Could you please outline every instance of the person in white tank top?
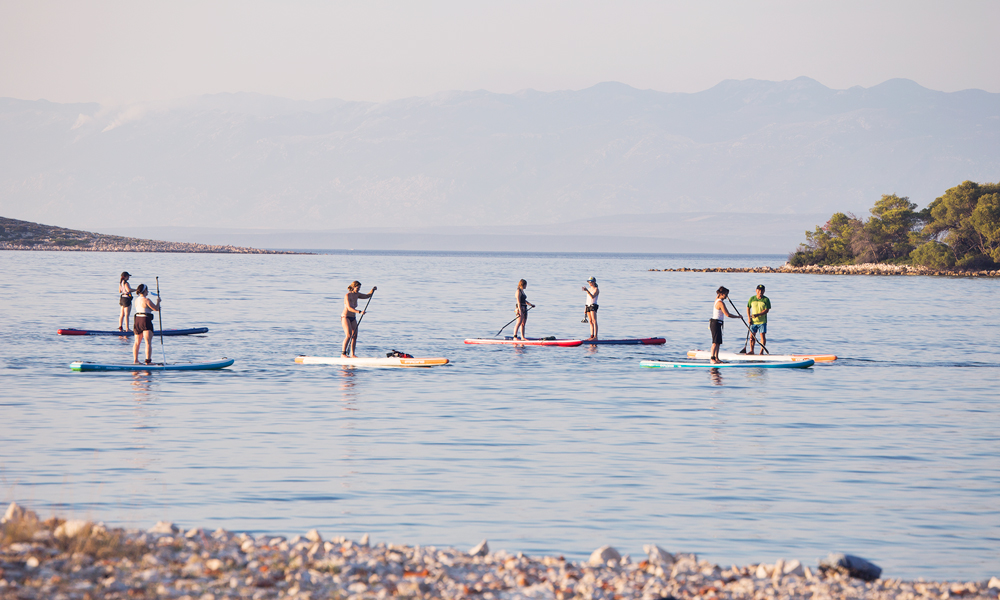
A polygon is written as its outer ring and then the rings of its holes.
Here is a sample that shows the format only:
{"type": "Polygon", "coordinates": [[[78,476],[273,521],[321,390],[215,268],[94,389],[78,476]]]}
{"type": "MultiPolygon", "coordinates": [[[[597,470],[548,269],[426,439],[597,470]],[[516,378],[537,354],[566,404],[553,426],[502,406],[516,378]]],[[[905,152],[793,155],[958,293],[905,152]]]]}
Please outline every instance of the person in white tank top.
{"type": "Polygon", "coordinates": [[[600,291],[595,277],[590,277],[587,281],[588,287],[581,288],[587,295],[587,301],[585,305],[585,314],[583,322],[589,322],[590,326],[590,336],[587,340],[597,340],[598,334],[597,311],[599,307],[597,302],[600,291]]]}
{"type": "Polygon", "coordinates": [[[717,296],[713,304],[712,316],[709,322],[712,336],[711,355],[710,361],[714,364],[722,363],[718,356],[722,340],[723,321],[725,317],[734,318],[740,318],[740,314],[730,314],[724,302],[728,297],[729,291],[727,288],[720,286],[717,290],[717,296]]]}

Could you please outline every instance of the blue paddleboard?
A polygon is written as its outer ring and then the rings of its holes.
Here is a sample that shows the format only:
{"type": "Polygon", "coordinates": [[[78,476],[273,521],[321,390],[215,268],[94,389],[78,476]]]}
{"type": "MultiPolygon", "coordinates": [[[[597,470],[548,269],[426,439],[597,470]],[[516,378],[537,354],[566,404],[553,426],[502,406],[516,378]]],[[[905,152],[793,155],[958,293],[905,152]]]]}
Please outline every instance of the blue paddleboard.
{"type": "Polygon", "coordinates": [[[84,362],[72,362],[69,367],[74,371],[181,371],[204,370],[215,370],[224,368],[234,364],[235,359],[223,359],[217,362],[203,363],[181,363],[165,365],[161,363],[147,364],[104,364],[84,362]]]}

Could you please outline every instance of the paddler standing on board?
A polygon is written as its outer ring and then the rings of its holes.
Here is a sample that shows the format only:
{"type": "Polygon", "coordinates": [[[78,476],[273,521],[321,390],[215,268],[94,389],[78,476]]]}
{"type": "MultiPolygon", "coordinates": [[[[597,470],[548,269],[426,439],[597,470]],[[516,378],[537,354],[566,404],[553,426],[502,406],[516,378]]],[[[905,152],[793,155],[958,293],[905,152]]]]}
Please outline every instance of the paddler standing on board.
{"type": "Polygon", "coordinates": [[[713,308],[712,317],[709,323],[712,336],[711,354],[710,361],[713,364],[718,364],[722,362],[718,356],[723,339],[723,323],[724,317],[735,318],[740,318],[740,314],[733,314],[729,313],[724,301],[728,298],[729,290],[721,285],[717,290],[717,297],[714,303],[713,308]]]}
{"type": "Polygon", "coordinates": [[[374,285],[368,294],[360,293],[361,283],[357,281],[353,281],[349,286],[344,298],[344,309],[342,313],[342,324],[345,334],[345,338],[342,345],[342,357],[358,358],[355,353],[357,339],[358,327],[357,319],[356,315],[363,315],[366,311],[357,309],[357,300],[370,298],[377,289],[374,285]]]}
{"type": "Polygon", "coordinates": [[[749,354],[754,354],[754,348],[756,341],[756,334],[760,333],[761,354],[765,354],[767,322],[767,314],[771,308],[770,300],[764,294],[765,286],[761,284],[756,287],[756,293],[748,301],[748,315],[750,319],[750,328],[751,334],[749,344],[749,354]]]}
{"type": "Polygon", "coordinates": [[[128,326],[132,304],[132,293],[135,291],[128,282],[130,275],[127,271],[120,274],[119,293],[120,314],[118,331],[123,332],[127,331],[124,328],[128,326]]]}
{"type": "Polygon", "coordinates": [[[133,330],[134,334],[133,357],[133,364],[139,364],[138,357],[138,352],[141,341],[145,340],[145,364],[151,364],[151,342],[154,329],[153,320],[153,311],[159,311],[161,300],[158,296],[155,304],[148,300],[148,287],[144,284],[140,284],[136,290],[137,296],[135,300],[136,310],[133,330]]]}
{"type": "Polygon", "coordinates": [[[527,283],[525,279],[520,279],[517,287],[516,296],[516,305],[517,323],[514,334],[514,338],[517,339],[519,334],[521,340],[526,340],[525,328],[527,317],[528,307],[534,308],[535,305],[527,301],[525,290],[527,283]]]}
{"type": "Polygon", "coordinates": [[[587,301],[585,305],[585,317],[584,322],[589,322],[590,326],[590,336],[587,340],[597,340],[598,334],[597,311],[599,307],[597,302],[600,291],[595,277],[591,276],[587,281],[588,287],[581,288],[587,295],[587,301]]]}

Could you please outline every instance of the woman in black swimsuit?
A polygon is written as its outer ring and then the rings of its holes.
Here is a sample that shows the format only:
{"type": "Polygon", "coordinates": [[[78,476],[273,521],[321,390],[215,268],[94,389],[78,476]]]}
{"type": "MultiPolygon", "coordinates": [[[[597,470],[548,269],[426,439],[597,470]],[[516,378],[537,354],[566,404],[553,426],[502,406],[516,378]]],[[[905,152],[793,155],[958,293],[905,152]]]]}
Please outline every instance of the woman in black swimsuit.
{"type": "Polygon", "coordinates": [[[349,285],[347,293],[344,298],[344,309],[342,313],[342,324],[345,334],[345,338],[342,345],[342,356],[347,358],[350,351],[349,357],[356,358],[355,350],[356,346],[358,328],[356,315],[364,315],[364,310],[357,310],[357,300],[370,298],[377,289],[375,285],[367,295],[359,292],[361,286],[360,282],[354,281],[349,285]]]}
{"type": "Polygon", "coordinates": [[[119,288],[120,302],[119,331],[125,331],[124,327],[128,327],[132,303],[132,293],[135,291],[128,282],[130,275],[128,272],[122,272],[120,279],[119,288]]]}
{"type": "Polygon", "coordinates": [[[516,295],[516,308],[518,320],[515,329],[514,338],[517,339],[519,332],[522,340],[526,339],[525,328],[527,318],[528,306],[534,308],[535,305],[527,301],[525,291],[527,284],[526,280],[521,279],[518,284],[516,295]]]}
{"type": "Polygon", "coordinates": [[[145,340],[145,364],[151,364],[151,341],[154,328],[153,323],[153,311],[160,311],[160,300],[158,296],[155,304],[147,299],[148,287],[144,284],[140,284],[136,290],[138,295],[135,300],[136,308],[134,327],[133,364],[139,364],[138,357],[138,352],[141,341],[145,340]]]}

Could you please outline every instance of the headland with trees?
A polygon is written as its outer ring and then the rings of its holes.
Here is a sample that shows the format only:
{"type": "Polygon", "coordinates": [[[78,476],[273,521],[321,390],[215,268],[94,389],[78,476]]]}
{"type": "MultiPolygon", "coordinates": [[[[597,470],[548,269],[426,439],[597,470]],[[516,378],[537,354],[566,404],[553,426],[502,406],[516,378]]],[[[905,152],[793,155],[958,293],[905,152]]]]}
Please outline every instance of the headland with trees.
{"type": "Polygon", "coordinates": [[[919,267],[936,270],[967,271],[981,271],[1000,268],[1000,183],[978,183],[966,181],[946,191],[921,211],[906,197],[883,195],[870,210],[871,215],[864,220],[850,213],[835,213],[827,223],[806,234],[806,242],[788,257],[792,267],[882,264],[919,267]]]}

